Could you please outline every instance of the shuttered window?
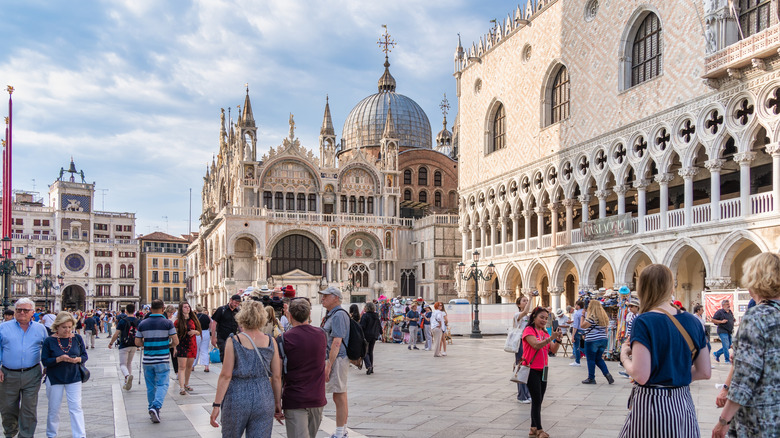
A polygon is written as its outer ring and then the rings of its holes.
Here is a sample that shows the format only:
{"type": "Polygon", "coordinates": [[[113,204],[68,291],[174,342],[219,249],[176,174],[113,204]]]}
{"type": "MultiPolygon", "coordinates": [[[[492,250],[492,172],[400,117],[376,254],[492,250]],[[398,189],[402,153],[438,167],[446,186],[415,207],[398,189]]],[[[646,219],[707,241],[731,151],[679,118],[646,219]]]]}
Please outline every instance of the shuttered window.
{"type": "Polygon", "coordinates": [[[653,13],[649,13],[639,26],[634,40],[632,52],[632,75],[631,86],[637,85],[659,75],[661,70],[662,51],[661,46],[661,31],[660,22],[657,16],[653,13]]]}

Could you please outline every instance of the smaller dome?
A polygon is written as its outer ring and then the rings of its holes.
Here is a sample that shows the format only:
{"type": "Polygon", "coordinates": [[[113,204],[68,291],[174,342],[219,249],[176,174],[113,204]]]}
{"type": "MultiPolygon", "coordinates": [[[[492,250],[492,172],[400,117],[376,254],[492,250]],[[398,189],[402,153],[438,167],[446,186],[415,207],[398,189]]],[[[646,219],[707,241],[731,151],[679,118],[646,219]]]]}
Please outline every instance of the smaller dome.
{"type": "Polygon", "coordinates": [[[389,71],[389,61],[387,57],[384,64],[385,70],[383,74],[380,78],[378,82],[378,92],[388,91],[390,92],[394,92],[396,88],[396,82],[394,78],[389,71]]]}

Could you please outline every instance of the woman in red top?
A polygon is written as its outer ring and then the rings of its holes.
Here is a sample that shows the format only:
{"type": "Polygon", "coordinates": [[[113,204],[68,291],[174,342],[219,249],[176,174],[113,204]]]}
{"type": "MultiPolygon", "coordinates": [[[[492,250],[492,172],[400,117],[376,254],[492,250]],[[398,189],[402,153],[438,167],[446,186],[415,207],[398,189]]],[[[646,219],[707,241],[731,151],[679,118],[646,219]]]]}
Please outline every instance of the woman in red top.
{"type": "Polygon", "coordinates": [[[184,395],[189,391],[194,390],[189,385],[189,380],[195,358],[198,352],[198,348],[196,336],[201,335],[201,329],[198,318],[194,315],[188,302],[180,302],[176,320],[174,324],[180,342],[176,348],[176,356],[178,363],[178,377],[180,388],[180,395],[184,395]]]}
{"type": "Polygon", "coordinates": [[[541,420],[541,408],[547,385],[547,368],[548,352],[557,353],[562,335],[560,328],[549,337],[546,328],[549,316],[548,311],[542,307],[535,307],[529,318],[529,323],[523,332],[523,364],[530,364],[530,372],[527,384],[531,397],[531,427],[528,437],[549,438],[549,434],[543,431],[541,420]]]}

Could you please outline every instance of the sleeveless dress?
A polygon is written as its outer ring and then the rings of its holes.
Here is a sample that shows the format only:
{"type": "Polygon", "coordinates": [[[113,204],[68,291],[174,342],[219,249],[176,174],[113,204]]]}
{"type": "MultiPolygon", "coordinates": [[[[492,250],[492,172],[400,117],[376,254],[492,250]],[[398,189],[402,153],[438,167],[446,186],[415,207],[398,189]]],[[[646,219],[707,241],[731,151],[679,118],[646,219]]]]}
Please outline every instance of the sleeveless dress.
{"type": "MultiPolygon", "coordinates": [[[[176,348],[176,358],[195,358],[197,355],[198,347],[196,337],[195,335],[191,335],[185,334],[180,340],[180,341],[176,348]]],[[[186,319],[187,328],[187,332],[196,329],[195,323],[192,318],[186,319]]]]}
{"type": "Polygon", "coordinates": [[[275,407],[273,391],[269,379],[271,361],[274,351],[274,347],[271,341],[267,347],[257,349],[262,356],[265,364],[261,363],[257,353],[250,348],[246,348],[238,341],[236,336],[231,335],[234,350],[235,361],[232,377],[222,403],[222,437],[241,437],[244,432],[247,438],[271,437],[275,407]]]}

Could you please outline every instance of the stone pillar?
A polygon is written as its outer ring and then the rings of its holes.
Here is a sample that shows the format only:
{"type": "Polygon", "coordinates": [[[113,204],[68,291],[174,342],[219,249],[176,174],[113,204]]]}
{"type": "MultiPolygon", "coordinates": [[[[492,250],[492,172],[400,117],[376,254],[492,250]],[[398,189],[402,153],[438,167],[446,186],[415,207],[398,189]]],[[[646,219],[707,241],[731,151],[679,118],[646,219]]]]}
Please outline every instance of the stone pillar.
{"type": "Polygon", "coordinates": [[[538,244],[537,248],[540,249],[543,247],[544,224],[544,215],[547,210],[542,206],[538,206],[534,210],[537,215],[538,244]]]}
{"type": "Polygon", "coordinates": [[[698,173],[698,169],[694,167],[683,169],[678,169],[678,173],[684,180],[684,204],[685,226],[690,227],[693,223],[692,211],[693,205],[693,178],[698,173]]]}
{"type": "Polygon", "coordinates": [[[507,246],[506,247],[507,239],[507,226],[508,218],[503,216],[500,218],[501,226],[501,239],[502,255],[505,255],[507,246]]]}
{"type": "Polygon", "coordinates": [[[740,167],[740,193],[741,215],[745,217],[752,214],[750,202],[750,164],[755,158],[756,152],[742,152],[734,155],[734,161],[738,163],[740,167]]]}
{"type": "Polygon", "coordinates": [[[660,187],[660,203],[661,229],[664,230],[668,228],[668,183],[673,180],[674,176],[668,173],[666,174],[659,174],[655,176],[655,180],[659,183],[660,187]]]}
{"type": "Polygon", "coordinates": [[[646,204],[646,191],[649,181],[644,179],[640,179],[633,182],[633,186],[637,189],[638,215],[637,213],[638,221],[638,233],[643,233],[646,231],[645,226],[646,204]]]}
{"type": "Polygon", "coordinates": [[[476,238],[477,224],[473,224],[470,226],[471,236],[471,245],[472,255],[474,250],[476,250],[476,238]]]}
{"type": "Polygon", "coordinates": [[[618,214],[620,215],[625,214],[625,196],[629,188],[625,185],[618,185],[613,188],[614,192],[618,195],[618,214]]]}
{"type": "Polygon", "coordinates": [[[589,219],[588,208],[591,197],[588,195],[582,195],[578,197],[581,204],[582,210],[582,218],[581,222],[587,222],[589,219]]]}
{"type": "Polygon", "coordinates": [[[773,207],[773,211],[776,213],[780,213],[780,143],[767,144],[766,153],[772,156],[772,165],[773,207]]]}
{"type": "Polygon", "coordinates": [[[606,208],[606,202],[608,197],[611,193],[611,190],[600,190],[595,192],[595,196],[599,199],[599,219],[603,219],[607,217],[606,208]]]}
{"type": "Polygon", "coordinates": [[[530,220],[533,213],[531,209],[526,209],[522,213],[524,217],[525,229],[525,250],[528,251],[530,250],[530,237],[531,225],[530,220]]]}
{"type": "Polygon", "coordinates": [[[496,219],[492,219],[489,223],[490,223],[490,244],[492,248],[491,251],[491,257],[495,257],[496,238],[497,234],[496,230],[498,222],[496,219]]]}
{"type": "Polygon", "coordinates": [[[468,227],[463,227],[461,228],[462,238],[462,256],[465,260],[467,254],[468,248],[468,227]]]}
{"type": "Polygon", "coordinates": [[[484,256],[484,250],[486,242],[486,233],[487,221],[483,220],[480,224],[480,249],[482,249],[482,253],[484,256]]]}
{"type": "Polygon", "coordinates": [[[711,201],[711,206],[710,221],[716,221],[720,220],[720,173],[725,160],[719,159],[705,161],[705,167],[710,171],[711,187],[711,191],[710,195],[711,201]]]}
{"type": "Polygon", "coordinates": [[[517,243],[519,236],[519,217],[521,217],[517,214],[512,214],[511,217],[513,224],[513,245],[514,253],[518,253],[517,243]]]}
{"type": "Polygon", "coordinates": [[[552,312],[555,313],[557,309],[561,308],[561,296],[563,292],[563,288],[557,287],[552,287],[548,289],[548,291],[551,297],[551,302],[552,312]]]}
{"type": "Polygon", "coordinates": [[[565,199],[561,202],[565,208],[566,214],[566,244],[568,245],[572,243],[573,214],[573,207],[575,203],[575,199],[565,199]]]}
{"type": "Polygon", "coordinates": [[[514,295],[514,291],[506,290],[499,290],[499,294],[501,299],[501,303],[504,304],[510,304],[514,303],[515,299],[514,295]]]}
{"type": "Polygon", "coordinates": [[[555,248],[557,245],[558,221],[558,213],[560,204],[556,203],[549,203],[548,207],[551,213],[551,247],[555,248]]]}

